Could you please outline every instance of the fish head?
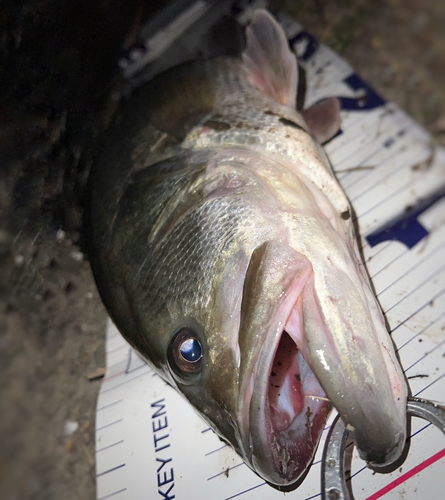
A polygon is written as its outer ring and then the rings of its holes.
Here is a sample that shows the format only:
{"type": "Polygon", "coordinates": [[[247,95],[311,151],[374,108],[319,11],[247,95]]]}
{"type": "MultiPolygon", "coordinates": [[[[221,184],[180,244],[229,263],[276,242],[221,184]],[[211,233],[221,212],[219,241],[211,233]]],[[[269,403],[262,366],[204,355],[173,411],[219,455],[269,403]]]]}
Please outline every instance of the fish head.
{"type": "Polygon", "coordinates": [[[289,209],[284,207],[276,186],[282,186],[285,193],[298,189],[299,181],[283,167],[257,153],[241,150],[216,149],[182,153],[135,174],[130,186],[121,201],[121,210],[115,222],[115,242],[111,251],[127,264],[121,276],[110,270],[105,276],[116,276],[119,286],[109,284],[116,298],[106,304],[121,332],[155,368],[159,374],[185,397],[223,440],[230,443],[252,469],[272,484],[290,484],[302,475],[312,458],[331,405],[320,388],[308,388],[315,380],[294,341],[284,331],[284,325],[313,270],[309,260],[291,246],[288,218],[296,223],[289,209]],[[160,198],[154,208],[150,192],[160,198]],[[304,390],[314,398],[305,402],[304,390]],[[116,296],[118,289],[126,292],[116,296]]]}
{"type": "MultiPolygon", "coordinates": [[[[387,464],[399,457],[405,440],[406,387],[378,305],[360,261],[351,222],[342,218],[311,183],[305,183],[286,167],[256,153],[239,150],[215,149],[187,153],[161,162],[140,173],[129,193],[128,215],[138,219],[141,242],[130,247],[146,249],[137,255],[137,279],[130,272],[131,308],[144,340],[136,346],[152,363],[162,377],[179,390],[216,432],[238,452],[252,469],[273,485],[289,485],[299,480],[311,463],[332,407],[337,408],[349,429],[354,429],[356,444],[362,457],[370,463],[387,464]],[[162,185],[165,198],[146,220],[148,227],[141,227],[139,212],[147,212],[147,189],[157,192],[157,184],[162,185]],[[135,209],[135,199],[144,204],[135,209]]],[[[132,242],[137,235],[133,229],[123,240],[132,242]]],[[[136,224],[129,221],[122,228],[134,228],[136,224]]]]}

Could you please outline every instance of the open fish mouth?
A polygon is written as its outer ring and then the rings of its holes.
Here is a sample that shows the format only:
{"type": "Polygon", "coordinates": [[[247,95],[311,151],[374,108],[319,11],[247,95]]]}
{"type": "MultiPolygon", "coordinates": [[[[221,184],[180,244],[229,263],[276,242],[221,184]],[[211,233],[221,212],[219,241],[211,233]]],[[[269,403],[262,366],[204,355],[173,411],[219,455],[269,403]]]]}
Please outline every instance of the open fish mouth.
{"type": "Polygon", "coordinates": [[[263,347],[250,405],[250,419],[253,450],[252,461],[256,470],[271,483],[279,485],[292,484],[304,473],[314,456],[328,416],[332,406],[323,389],[304,358],[295,339],[299,333],[295,331],[296,315],[295,310],[293,310],[281,334],[275,341],[274,349],[263,347]]]}
{"type": "MultiPolygon", "coordinates": [[[[337,297],[317,291],[314,284],[314,270],[309,260],[303,255],[280,243],[270,242],[252,255],[245,286],[246,307],[253,306],[249,314],[242,315],[242,325],[249,334],[249,346],[254,343],[257,347],[245,375],[244,415],[248,441],[244,456],[255,471],[272,484],[287,485],[297,482],[311,464],[331,408],[335,406],[345,423],[354,433],[355,442],[361,458],[371,464],[381,466],[394,462],[400,455],[404,446],[406,431],[406,396],[400,372],[391,355],[390,347],[384,344],[379,335],[378,328],[385,328],[367,309],[359,288],[351,284],[346,295],[339,289],[337,297]],[[255,291],[260,286],[263,291],[255,300],[255,291]],[[280,277],[276,271],[279,266],[283,269],[280,277]]],[[[347,276],[342,275],[342,283],[347,283],[347,276]]]]}

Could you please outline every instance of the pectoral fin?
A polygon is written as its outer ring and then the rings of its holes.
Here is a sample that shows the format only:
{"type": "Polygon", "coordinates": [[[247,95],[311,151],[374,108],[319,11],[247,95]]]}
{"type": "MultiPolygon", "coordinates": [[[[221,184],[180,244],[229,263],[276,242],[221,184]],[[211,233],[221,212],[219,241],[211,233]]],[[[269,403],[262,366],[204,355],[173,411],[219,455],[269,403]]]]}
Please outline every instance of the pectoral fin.
{"type": "Polygon", "coordinates": [[[334,136],[339,130],[341,122],[340,113],[341,107],[339,99],[335,97],[331,97],[317,102],[309,108],[302,112],[304,119],[316,140],[321,144],[323,144],[334,136]]]}

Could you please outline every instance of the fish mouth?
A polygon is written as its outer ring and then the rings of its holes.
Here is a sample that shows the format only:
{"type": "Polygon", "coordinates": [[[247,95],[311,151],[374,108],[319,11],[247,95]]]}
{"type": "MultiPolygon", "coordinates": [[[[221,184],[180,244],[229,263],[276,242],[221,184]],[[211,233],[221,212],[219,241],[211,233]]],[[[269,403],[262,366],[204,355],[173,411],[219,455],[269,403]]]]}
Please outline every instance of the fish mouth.
{"type": "MultiPolygon", "coordinates": [[[[313,371],[303,353],[308,354],[308,343],[303,326],[302,295],[284,323],[284,330],[270,342],[270,337],[265,339],[256,367],[252,375],[252,391],[249,408],[251,463],[255,471],[269,483],[282,486],[296,484],[308,469],[314,457],[331,409],[335,406],[346,423],[357,430],[355,426],[349,423],[357,421],[363,426],[362,434],[355,434],[357,448],[361,457],[372,466],[380,467],[391,464],[400,456],[405,440],[403,426],[398,430],[390,426],[389,437],[384,431],[382,444],[377,431],[369,427],[367,420],[374,416],[360,417],[354,421],[342,410],[341,403],[348,393],[336,392],[336,397],[330,399],[315,373],[320,374],[320,367],[313,371]],[[358,441],[363,434],[365,440],[358,441]]],[[[324,370],[329,372],[330,368],[325,360],[324,370]]],[[[383,419],[377,427],[386,426],[383,419]]],[[[391,418],[390,412],[383,417],[391,418]]],[[[376,421],[381,415],[375,414],[376,421]]]]}
{"type": "Polygon", "coordinates": [[[268,482],[278,485],[288,485],[296,482],[307,469],[313,458],[332,406],[323,389],[304,358],[298,344],[297,338],[300,333],[295,330],[298,319],[298,305],[292,311],[280,335],[275,340],[275,346],[263,346],[257,373],[262,375],[256,377],[250,405],[251,436],[253,448],[252,460],[254,467],[268,482]]]}
{"type": "Polygon", "coordinates": [[[406,387],[383,321],[369,288],[369,301],[358,278],[350,277],[340,268],[328,267],[326,274],[331,280],[323,279],[324,267],[319,268],[318,289],[315,285],[315,273],[309,258],[278,242],[268,242],[254,252],[246,274],[241,311],[241,332],[240,336],[242,395],[241,407],[243,456],[253,469],[268,482],[278,485],[291,485],[301,478],[313,459],[331,407],[335,406],[345,424],[354,430],[354,440],[361,458],[373,465],[386,466],[397,460],[403,449],[406,433],[406,387]],[[339,285],[329,288],[331,282],[339,285]]]}

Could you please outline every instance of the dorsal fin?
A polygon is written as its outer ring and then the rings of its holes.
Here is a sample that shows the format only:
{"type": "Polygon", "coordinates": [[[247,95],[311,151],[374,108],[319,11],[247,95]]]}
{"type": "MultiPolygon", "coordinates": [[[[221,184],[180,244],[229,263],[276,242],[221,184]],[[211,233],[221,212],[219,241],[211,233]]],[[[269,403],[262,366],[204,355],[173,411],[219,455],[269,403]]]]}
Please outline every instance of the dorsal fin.
{"type": "Polygon", "coordinates": [[[284,31],[271,15],[266,10],[258,10],[254,12],[251,24],[246,29],[247,46],[242,55],[244,63],[249,73],[249,81],[267,95],[279,103],[295,109],[298,79],[298,74],[296,57],[290,50],[284,31]]]}

